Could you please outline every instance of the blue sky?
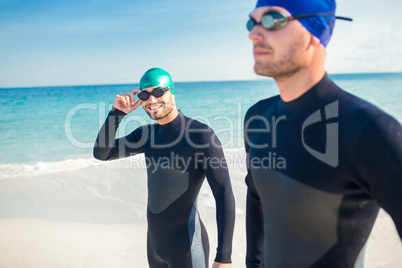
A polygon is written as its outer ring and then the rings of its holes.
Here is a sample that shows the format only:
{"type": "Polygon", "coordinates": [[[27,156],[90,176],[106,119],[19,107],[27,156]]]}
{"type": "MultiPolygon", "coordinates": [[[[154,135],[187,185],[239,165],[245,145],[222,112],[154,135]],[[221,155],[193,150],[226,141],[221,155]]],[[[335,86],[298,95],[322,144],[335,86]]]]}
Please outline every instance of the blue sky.
{"type": "MultiPolygon", "coordinates": [[[[161,67],[169,71],[176,81],[250,80],[261,78],[254,74],[251,43],[245,25],[249,14],[255,5],[255,1],[235,0],[205,0],[201,1],[183,0],[152,1],[140,0],[125,0],[121,1],[101,0],[94,1],[82,0],[52,0],[0,0],[0,87],[19,87],[65,85],[114,84],[137,83],[144,72],[151,67],[161,67]]],[[[327,49],[327,70],[331,73],[372,72],[402,72],[402,24],[399,16],[402,11],[402,0],[385,0],[381,2],[370,0],[338,0],[338,14],[355,18],[353,23],[338,21],[331,41],[327,49]]]]}

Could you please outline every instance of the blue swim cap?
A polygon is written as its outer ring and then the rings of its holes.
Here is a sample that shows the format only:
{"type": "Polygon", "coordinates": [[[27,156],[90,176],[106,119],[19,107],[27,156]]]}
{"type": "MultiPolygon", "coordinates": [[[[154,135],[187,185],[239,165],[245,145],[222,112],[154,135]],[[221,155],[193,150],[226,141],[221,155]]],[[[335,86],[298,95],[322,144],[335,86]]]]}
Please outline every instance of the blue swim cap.
{"type": "MultiPolygon", "coordinates": [[[[264,6],[276,6],[284,8],[293,16],[297,15],[317,13],[327,13],[335,15],[336,5],[335,0],[257,0],[256,8],[264,6]]],[[[299,21],[308,31],[318,38],[325,48],[326,47],[331,37],[332,33],[331,27],[326,19],[330,21],[333,29],[335,22],[335,17],[326,17],[326,18],[315,16],[301,19],[299,21]]]]}

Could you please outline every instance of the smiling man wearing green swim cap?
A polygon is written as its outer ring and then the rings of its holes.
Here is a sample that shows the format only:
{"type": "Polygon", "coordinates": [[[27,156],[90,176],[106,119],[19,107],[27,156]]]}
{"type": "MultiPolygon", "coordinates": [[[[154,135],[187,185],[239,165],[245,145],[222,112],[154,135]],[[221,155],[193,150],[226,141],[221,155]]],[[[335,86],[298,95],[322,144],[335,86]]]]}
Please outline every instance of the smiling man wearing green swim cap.
{"type": "Polygon", "coordinates": [[[244,132],[248,171],[246,181],[248,187],[246,215],[247,242],[246,267],[363,267],[362,258],[366,242],[380,207],[387,211],[393,219],[401,237],[402,235],[402,155],[402,128],[399,122],[373,105],[342,90],[327,76],[325,68],[326,47],[333,33],[336,19],[351,20],[335,15],[336,5],[334,0],[258,0],[256,7],[250,14],[247,24],[253,47],[254,69],[257,74],[274,78],[279,89],[279,95],[258,102],[249,109],[245,117],[244,132]]]}
{"type": "Polygon", "coordinates": [[[147,164],[148,184],[148,203],[147,210],[148,230],[147,249],[149,267],[154,268],[208,268],[209,252],[208,234],[199,216],[197,206],[197,197],[203,182],[206,176],[216,201],[216,209],[218,233],[218,243],[213,268],[230,268],[235,214],[235,205],[227,166],[220,141],[210,127],[187,117],[175,107],[175,88],[170,74],[161,68],[152,68],[143,75],[140,81],[140,89],[136,89],[131,92],[117,95],[113,107],[99,133],[94,148],[94,157],[100,160],[112,160],[137,154],[144,153],[147,164]],[[125,115],[131,113],[140,106],[158,123],[141,126],[125,137],[114,139],[119,124],[125,115]],[[135,96],[139,98],[136,102],[135,96]]]}
{"type": "Polygon", "coordinates": [[[140,80],[140,88],[141,92],[137,95],[139,99],[143,101],[143,105],[144,109],[152,119],[157,120],[162,120],[162,124],[165,122],[169,122],[173,119],[178,115],[178,110],[177,110],[174,97],[175,91],[172,79],[169,73],[162,69],[158,68],[152,68],[145,73],[140,80]],[[156,97],[149,101],[148,102],[148,98],[152,95],[151,92],[153,92],[153,96],[156,97]],[[163,94],[168,91],[172,94],[163,94]],[[157,93],[154,91],[159,91],[159,95],[155,95],[157,93]],[[159,96],[159,101],[151,101],[153,100],[157,100],[159,96]]]}

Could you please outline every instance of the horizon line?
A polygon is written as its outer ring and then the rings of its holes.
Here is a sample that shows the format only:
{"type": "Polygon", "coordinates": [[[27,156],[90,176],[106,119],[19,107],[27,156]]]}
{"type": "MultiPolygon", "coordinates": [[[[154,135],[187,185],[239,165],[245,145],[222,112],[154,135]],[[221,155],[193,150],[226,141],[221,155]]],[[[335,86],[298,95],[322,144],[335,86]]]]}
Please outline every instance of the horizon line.
{"type": "MultiPolygon", "coordinates": [[[[30,88],[28,89],[42,88],[65,87],[78,87],[83,86],[81,87],[100,86],[123,86],[136,85],[140,83],[108,83],[106,84],[76,84],[54,85],[50,85],[28,86],[2,87],[0,87],[0,90],[7,89],[25,89],[30,88]]],[[[173,83],[198,83],[229,82],[240,82],[244,81],[244,82],[267,81],[273,80],[273,77],[265,77],[261,76],[254,79],[250,79],[218,80],[208,80],[186,81],[176,81],[173,83]]],[[[402,74],[402,71],[397,71],[393,72],[367,72],[345,73],[326,73],[330,76],[351,75],[357,75],[380,74],[402,74]]]]}

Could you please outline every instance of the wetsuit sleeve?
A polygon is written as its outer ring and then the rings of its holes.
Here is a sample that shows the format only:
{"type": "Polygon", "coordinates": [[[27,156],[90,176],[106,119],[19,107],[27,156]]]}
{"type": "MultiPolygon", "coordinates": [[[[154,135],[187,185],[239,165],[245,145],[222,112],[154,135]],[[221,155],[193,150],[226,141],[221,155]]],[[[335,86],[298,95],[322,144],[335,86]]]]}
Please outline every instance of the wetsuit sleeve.
{"type": "Polygon", "coordinates": [[[221,263],[231,263],[232,246],[235,218],[235,202],[231,184],[226,160],[223,152],[221,143],[213,131],[208,129],[201,138],[201,144],[206,144],[210,145],[197,150],[199,155],[201,152],[202,160],[200,165],[204,171],[216,202],[216,217],[218,229],[218,246],[215,261],[221,263]]]}
{"type": "Polygon", "coordinates": [[[93,153],[94,157],[99,160],[112,160],[125,157],[136,154],[144,152],[144,144],[142,132],[144,127],[138,128],[131,133],[125,137],[115,139],[116,132],[120,123],[123,119],[126,114],[123,112],[113,107],[109,113],[107,117],[105,122],[99,132],[94,146],[93,153]]]}
{"type": "Polygon", "coordinates": [[[389,213],[393,220],[400,236],[402,239],[402,196],[401,192],[402,186],[402,127],[395,119],[386,114],[380,114],[365,127],[357,144],[354,156],[355,166],[360,179],[363,186],[382,208],[389,213]]]}
{"type": "Polygon", "coordinates": [[[246,263],[246,267],[249,268],[260,267],[261,258],[263,245],[264,231],[263,226],[263,216],[261,202],[253,182],[249,167],[250,164],[249,159],[249,147],[246,140],[245,145],[247,160],[247,175],[245,180],[248,188],[247,190],[246,209],[246,234],[247,242],[246,263]]]}

